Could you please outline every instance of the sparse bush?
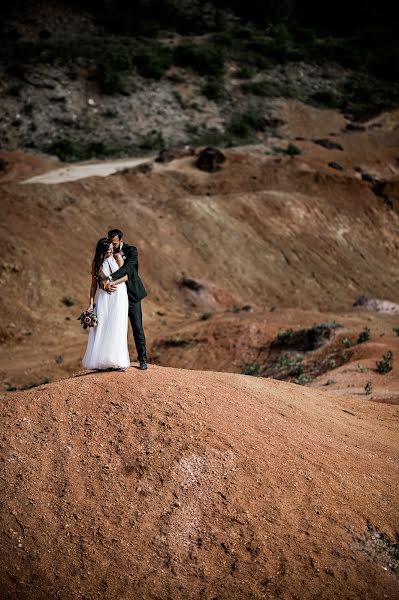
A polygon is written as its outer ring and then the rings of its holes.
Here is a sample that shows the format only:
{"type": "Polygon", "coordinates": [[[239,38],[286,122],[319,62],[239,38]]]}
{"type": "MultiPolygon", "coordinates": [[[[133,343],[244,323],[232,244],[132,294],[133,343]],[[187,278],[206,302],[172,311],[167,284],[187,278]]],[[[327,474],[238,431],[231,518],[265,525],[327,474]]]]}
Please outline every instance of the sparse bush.
{"type": "Polygon", "coordinates": [[[334,92],[330,90],[322,90],[312,94],[309,99],[318,106],[326,108],[339,108],[341,103],[339,96],[334,92]]]}
{"type": "Polygon", "coordinates": [[[309,28],[301,27],[297,27],[299,28],[296,28],[294,33],[295,41],[301,44],[305,43],[314,42],[316,38],[316,35],[314,30],[309,28]]]}
{"type": "Polygon", "coordinates": [[[256,31],[252,28],[247,26],[237,26],[231,33],[235,36],[234,37],[240,40],[250,40],[256,35],[256,31]]]}
{"type": "Polygon", "coordinates": [[[338,365],[337,361],[334,358],[330,358],[328,362],[328,367],[331,369],[335,369],[338,365]]]}
{"type": "Polygon", "coordinates": [[[381,361],[377,361],[376,364],[378,373],[383,374],[390,372],[392,370],[393,360],[393,355],[392,351],[388,351],[387,354],[383,355],[383,359],[381,361]]]}
{"type": "Polygon", "coordinates": [[[364,388],[366,395],[370,395],[372,392],[372,383],[373,382],[369,381],[365,384],[364,388]]]}
{"type": "Polygon", "coordinates": [[[62,299],[63,304],[68,307],[74,306],[75,305],[75,301],[69,296],[64,296],[62,299]]]}
{"type": "Polygon", "coordinates": [[[279,154],[284,154],[289,156],[293,156],[301,154],[302,152],[298,147],[291,143],[285,148],[284,148],[276,146],[273,147],[273,151],[279,154]]]}
{"type": "Polygon", "coordinates": [[[359,334],[357,341],[358,344],[363,343],[364,343],[370,340],[371,336],[371,333],[369,328],[368,327],[364,327],[362,331],[359,334]]]}
{"type": "Polygon", "coordinates": [[[56,355],[54,361],[55,359],[56,364],[62,364],[63,362],[63,356],[61,355],[56,355]]]}
{"type": "Polygon", "coordinates": [[[159,44],[156,44],[141,52],[136,54],[133,59],[133,63],[140,75],[144,77],[159,80],[165,73],[172,64],[172,54],[170,50],[159,44]]]}
{"type": "Polygon", "coordinates": [[[352,347],[352,341],[347,337],[343,337],[341,341],[342,345],[348,348],[352,347]]]}
{"type": "Polygon", "coordinates": [[[242,366],[241,370],[241,374],[255,376],[260,376],[260,365],[257,363],[249,363],[251,364],[246,364],[242,366]]]}
{"type": "Polygon", "coordinates": [[[301,373],[297,379],[295,381],[296,384],[301,385],[305,385],[311,381],[311,377],[305,374],[306,373],[301,373]]]}
{"type": "Polygon", "coordinates": [[[287,148],[285,152],[287,155],[291,156],[300,155],[302,152],[300,148],[299,148],[295,145],[291,143],[290,143],[287,148]]]}
{"type": "Polygon", "coordinates": [[[122,73],[114,69],[109,63],[103,63],[98,66],[97,73],[97,81],[99,85],[100,89],[102,93],[110,95],[119,94],[125,95],[127,92],[126,82],[124,77],[122,73]]]}
{"type": "Polygon", "coordinates": [[[240,139],[240,140],[249,138],[251,133],[251,129],[247,121],[243,115],[234,115],[231,120],[227,127],[228,133],[235,137],[240,139]]]}
{"type": "Polygon", "coordinates": [[[166,346],[173,347],[177,347],[184,346],[188,344],[188,341],[185,340],[179,336],[175,336],[177,337],[166,338],[164,341],[164,345],[166,346]]]}
{"type": "Polygon", "coordinates": [[[210,312],[205,312],[201,315],[200,320],[201,320],[205,321],[210,319],[212,317],[212,313],[210,312]]]}
{"type": "Polygon", "coordinates": [[[174,61],[176,65],[187,68],[190,68],[199,74],[217,77],[224,73],[225,61],[225,57],[223,51],[219,48],[211,46],[198,46],[186,43],[176,47],[174,54],[174,61]]]}
{"type": "Polygon", "coordinates": [[[39,386],[42,385],[48,384],[50,380],[47,378],[45,378],[39,381],[35,382],[34,382],[21,386],[20,390],[28,390],[39,386]]]}
{"type": "Polygon", "coordinates": [[[393,330],[396,334],[398,337],[399,335],[399,327],[394,327],[393,330]]]}
{"type": "Polygon", "coordinates": [[[209,78],[203,87],[201,91],[204,96],[211,100],[216,100],[221,98],[225,96],[225,91],[223,79],[209,78]]]}
{"type": "Polygon", "coordinates": [[[355,368],[357,372],[362,372],[360,373],[367,372],[368,370],[368,368],[363,366],[359,363],[357,363],[355,368]]]}
{"type": "Polygon", "coordinates": [[[165,147],[165,143],[161,132],[153,131],[142,137],[139,144],[140,148],[144,150],[159,150],[165,147]]]}
{"type": "Polygon", "coordinates": [[[246,82],[241,84],[240,88],[243,92],[252,94],[260,96],[265,96],[274,97],[278,95],[276,88],[272,83],[264,81],[252,81],[250,82],[246,82]]]}
{"type": "Polygon", "coordinates": [[[211,40],[214,45],[218,46],[227,47],[231,47],[233,44],[233,39],[232,34],[226,31],[222,32],[217,32],[213,34],[211,40]]]}
{"type": "Polygon", "coordinates": [[[250,79],[255,75],[255,71],[252,67],[248,66],[243,66],[237,70],[234,76],[238,79],[250,79]]]}
{"type": "Polygon", "coordinates": [[[12,84],[6,89],[6,94],[11,96],[18,97],[21,95],[23,88],[23,84],[19,82],[18,83],[12,84]]]}

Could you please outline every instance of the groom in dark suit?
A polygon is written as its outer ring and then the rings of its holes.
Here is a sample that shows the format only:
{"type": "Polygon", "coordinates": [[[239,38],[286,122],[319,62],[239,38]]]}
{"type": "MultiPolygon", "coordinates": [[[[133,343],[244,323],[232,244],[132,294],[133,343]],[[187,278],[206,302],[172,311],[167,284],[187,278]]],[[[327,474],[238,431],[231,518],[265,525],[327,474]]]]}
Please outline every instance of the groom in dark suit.
{"type": "Polygon", "coordinates": [[[118,229],[113,229],[108,232],[108,239],[113,245],[114,253],[120,252],[124,260],[124,265],[108,277],[108,281],[104,284],[104,288],[108,293],[112,293],[116,290],[112,283],[118,279],[126,275],[129,277],[126,283],[128,295],[129,307],[129,317],[132,328],[140,366],[139,368],[143,370],[147,369],[146,339],[143,330],[141,300],[148,295],[138,273],[138,252],[136,247],[123,242],[123,233],[118,229]]]}

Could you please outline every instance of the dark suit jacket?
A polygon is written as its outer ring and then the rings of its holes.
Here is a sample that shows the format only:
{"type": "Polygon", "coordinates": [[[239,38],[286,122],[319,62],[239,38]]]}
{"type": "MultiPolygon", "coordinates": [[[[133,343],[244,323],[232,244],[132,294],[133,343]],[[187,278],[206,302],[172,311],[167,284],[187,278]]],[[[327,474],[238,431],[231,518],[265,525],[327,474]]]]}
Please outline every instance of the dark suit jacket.
{"type": "Polygon", "coordinates": [[[148,295],[138,273],[138,252],[136,246],[131,246],[124,242],[123,243],[121,253],[125,258],[124,265],[112,274],[112,277],[114,281],[126,275],[129,277],[126,283],[128,294],[129,302],[138,302],[148,295]]]}

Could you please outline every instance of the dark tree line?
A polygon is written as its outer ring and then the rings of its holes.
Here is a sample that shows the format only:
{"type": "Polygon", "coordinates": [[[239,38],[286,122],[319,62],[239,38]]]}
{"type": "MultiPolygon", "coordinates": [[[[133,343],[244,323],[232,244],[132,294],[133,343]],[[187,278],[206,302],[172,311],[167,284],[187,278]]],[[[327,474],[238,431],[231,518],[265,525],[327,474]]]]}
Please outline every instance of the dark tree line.
{"type": "MultiPolygon", "coordinates": [[[[201,12],[206,12],[206,5],[212,5],[220,14],[228,10],[244,21],[251,21],[260,28],[272,23],[283,23],[289,27],[299,26],[312,28],[321,33],[335,35],[349,35],[365,29],[384,29],[393,31],[395,24],[394,3],[387,0],[366,2],[362,0],[328,0],[201,0],[184,1],[174,0],[70,0],[69,4],[83,8],[95,16],[100,23],[111,29],[119,29],[136,33],[147,23],[151,22],[161,27],[176,28],[188,32],[192,29],[196,30],[207,29],[207,20],[201,20],[201,12]]],[[[33,0],[16,0],[11,3],[4,3],[0,9],[0,14],[3,18],[10,15],[23,17],[29,8],[34,4],[33,0]]],[[[63,5],[68,5],[66,0],[63,5]]]]}

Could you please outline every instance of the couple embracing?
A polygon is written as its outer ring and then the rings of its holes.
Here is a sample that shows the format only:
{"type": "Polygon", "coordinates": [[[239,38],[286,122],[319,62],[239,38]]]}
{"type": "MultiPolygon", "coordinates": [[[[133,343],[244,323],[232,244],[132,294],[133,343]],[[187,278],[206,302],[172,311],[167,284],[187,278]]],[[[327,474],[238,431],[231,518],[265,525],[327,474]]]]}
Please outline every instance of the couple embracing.
{"type": "Polygon", "coordinates": [[[113,229],[108,232],[108,237],[99,239],[92,264],[92,281],[91,285],[89,311],[94,310],[94,300],[98,289],[96,308],[98,322],[97,326],[90,329],[87,348],[83,361],[83,366],[88,369],[95,369],[102,370],[109,369],[126,370],[130,365],[127,339],[128,329],[128,317],[131,324],[139,362],[139,368],[143,370],[147,369],[146,342],[142,322],[141,300],[148,294],[138,274],[138,256],[137,247],[129,245],[123,241],[123,233],[118,229],[113,229]]]}

